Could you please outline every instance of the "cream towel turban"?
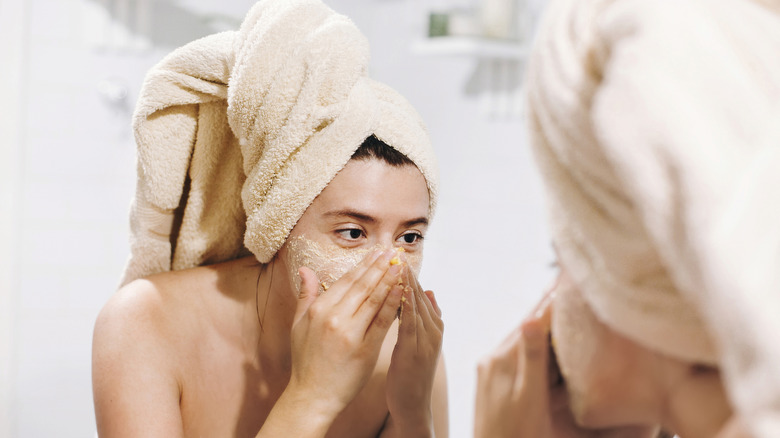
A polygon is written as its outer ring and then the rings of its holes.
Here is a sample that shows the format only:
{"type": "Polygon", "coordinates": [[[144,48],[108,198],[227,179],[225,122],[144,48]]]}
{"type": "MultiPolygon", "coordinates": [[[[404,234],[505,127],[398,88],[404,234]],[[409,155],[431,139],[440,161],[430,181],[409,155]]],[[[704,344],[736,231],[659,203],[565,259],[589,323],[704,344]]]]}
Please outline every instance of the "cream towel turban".
{"type": "Polygon", "coordinates": [[[559,254],[597,316],[609,326],[646,347],[683,360],[719,365],[733,403],[758,437],[780,437],[780,171],[780,2],[739,0],[551,0],[529,64],[528,89],[532,140],[548,193],[552,231],[559,254]]]}
{"type": "Polygon", "coordinates": [[[133,117],[138,151],[138,183],[131,215],[131,256],[126,268],[123,283],[158,272],[187,268],[234,258],[250,250],[262,264],[271,260],[310,203],[343,167],[363,141],[372,134],[406,155],[417,165],[427,181],[432,214],[437,196],[437,170],[433,149],[422,121],[407,101],[390,88],[367,77],[368,43],[353,23],[316,0],[262,0],[250,10],[239,31],[216,34],[191,43],[173,52],[148,73],[133,117]]]}

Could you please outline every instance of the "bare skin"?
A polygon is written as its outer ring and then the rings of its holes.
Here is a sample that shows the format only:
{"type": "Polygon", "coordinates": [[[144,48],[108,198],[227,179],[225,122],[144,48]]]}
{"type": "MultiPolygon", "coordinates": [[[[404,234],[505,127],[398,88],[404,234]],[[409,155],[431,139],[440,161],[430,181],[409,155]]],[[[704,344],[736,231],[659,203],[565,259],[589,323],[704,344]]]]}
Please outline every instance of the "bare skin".
{"type": "Polygon", "coordinates": [[[578,290],[563,268],[560,277],[532,314],[490,355],[481,362],[479,369],[475,426],[477,438],[527,437],[542,438],[649,438],[657,436],[660,427],[684,438],[749,438],[746,428],[731,411],[718,371],[666,357],[642,347],[599,322],[579,296],[578,290]],[[573,321],[578,325],[571,330],[592,338],[586,342],[569,342],[564,332],[573,321]],[[556,338],[557,357],[551,351],[549,337],[551,332],[556,338]]]}
{"type": "MultiPolygon", "coordinates": [[[[446,379],[440,353],[442,329],[441,313],[431,292],[422,290],[403,264],[390,265],[394,250],[373,253],[321,295],[317,295],[318,280],[313,271],[301,268],[302,285],[300,298],[281,255],[262,267],[251,257],[206,267],[156,275],[130,284],[115,294],[101,313],[96,324],[93,349],[93,385],[99,434],[102,438],[124,436],[258,436],[343,437],[446,436],[446,379]],[[402,297],[417,307],[405,306],[404,326],[393,322],[402,297]]],[[[373,159],[350,162],[308,209],[291,235],[305,234],[322,242],[352,248],[406,245],[406,251],[423,250],[415,238],[402,237],[410,233],[424,234],[426,224],[409,222],[428,215],[428,198],[424,180],[414,166],[392,167],[373,159]],[[323,217],[329,211],[360,211],[362,218],[323,217]],[[360,228],[361,238],[351,238],[357,234],[343,229],[360,228]],[[396,195],[386,196],[388,187],[393,187],[396,195]]]]}
{"type": "Polygon", "coordinates": [[[605,428],[598,430],[591,430],[578,425],[569,407],[568,395],[556,367],[550,360],[550,347],[548,336],[550,332],[551,297],[547,294],[540,304],[522,324],[508,336],[501,346],[480,362],[478,369],[478,380],[475,422],[475,438],[654,438],[658,429],[651,426],[605,428]]]}

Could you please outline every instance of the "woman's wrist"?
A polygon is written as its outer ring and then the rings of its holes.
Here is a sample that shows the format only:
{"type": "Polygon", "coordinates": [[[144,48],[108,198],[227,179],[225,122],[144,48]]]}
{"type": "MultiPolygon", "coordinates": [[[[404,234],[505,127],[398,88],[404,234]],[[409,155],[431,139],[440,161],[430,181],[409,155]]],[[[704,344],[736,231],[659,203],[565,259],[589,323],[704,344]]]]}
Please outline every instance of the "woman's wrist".
{"type": "Polygon", "coordinates": [[[393,416],[391,413],[390,420],[392,423],[393,436],[397,437],[412,438],[431,438],[435,436],[433,425],[433,419],[429,409],[428,412],[421,412],[411,415],[399,415],[393,416]]]}
{"type": "Polygon", "coordinates": [[[282,394],[274,405],[257,437],[273,437],[284,436],[292,430],[295,431],[296,436],[309,438],[324,437],[334,421],[343,408],[333,401],[313,397],[310,392],[296,390],[289,387],[282,394]]]}

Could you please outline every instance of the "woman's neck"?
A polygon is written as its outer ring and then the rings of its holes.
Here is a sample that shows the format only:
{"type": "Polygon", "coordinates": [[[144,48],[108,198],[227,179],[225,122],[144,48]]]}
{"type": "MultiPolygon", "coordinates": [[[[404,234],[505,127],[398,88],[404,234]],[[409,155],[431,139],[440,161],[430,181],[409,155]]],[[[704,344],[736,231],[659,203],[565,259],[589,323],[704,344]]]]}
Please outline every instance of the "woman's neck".
{"type": "Polygon", "coordinates": [[[680,438],[709,438],[717,435],[732,415],[731,409],[725,393],[720,375],[717,369],[698,366],[687,366],[669,388],[667,401],[664,412],[663,424],[666,429],[675,432],[680,438]]]}
{"type": "Polygon", "coordinates": [[[265,265],[260,266],[255,288],[254,310],[257,316],[257,357],[265,367],[272,367],[284,372],[289,371],[290,363],[290,344],[291,334],[297,303],[297,299],[291,288],[292,283],[286,268],[275,259],[265,265]]]}

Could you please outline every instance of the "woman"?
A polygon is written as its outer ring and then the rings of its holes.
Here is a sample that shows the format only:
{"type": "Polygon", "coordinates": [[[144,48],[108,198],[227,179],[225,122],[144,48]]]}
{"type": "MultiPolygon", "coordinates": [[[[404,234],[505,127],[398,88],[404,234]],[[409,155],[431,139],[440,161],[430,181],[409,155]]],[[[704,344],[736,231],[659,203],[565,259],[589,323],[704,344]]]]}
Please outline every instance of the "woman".
{"type": "Polygon", "coordinates": [[[780,437],[780,352],[772,334],[778,333],[780,242],[778,200],[780,64],[780,10],[776,2],[739,0],[662,2],[624,0],[602,1],[551,1],[529,65],[529,106],[533,143],[548,193],[552,234],[562,271],[549,300],[482,366],[477,409],[477,436],[649,436],[659,426],[682,437],[780,437]],[[517,412],[514,425],[500,419],[497,412],[517,412]],[[508,388],[499,384],[504,379],[513,383],[508,388]]]}
{"type": "Polygon", "coordinates": [[[109,300],[95,324],[92,374],[99,436],[339,436],[447,436],[446,380],[440,354],[443,325],[433,292],[422,290],[416,280],[422,256],[422,241],[436,201],[436,168],[431,146],[418,115],[396,92],[366,77],[367,45],[353,24],[319,2],[270,0],[258,3],[249,13],[240,30],[209,37],[179,49],[154,68],[147,77],[134,118],[139,152],[139,184],[131,218],[134,238],[124,286],[109,300]]]}

